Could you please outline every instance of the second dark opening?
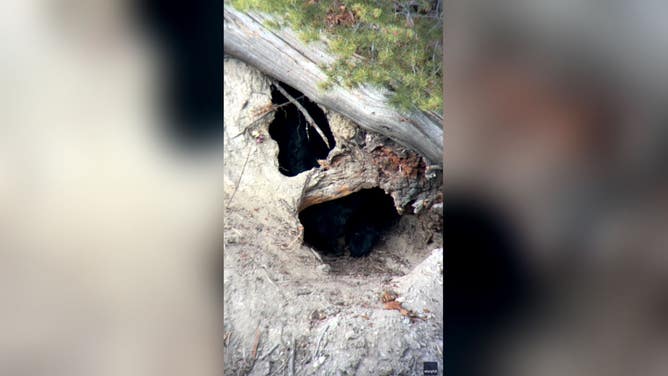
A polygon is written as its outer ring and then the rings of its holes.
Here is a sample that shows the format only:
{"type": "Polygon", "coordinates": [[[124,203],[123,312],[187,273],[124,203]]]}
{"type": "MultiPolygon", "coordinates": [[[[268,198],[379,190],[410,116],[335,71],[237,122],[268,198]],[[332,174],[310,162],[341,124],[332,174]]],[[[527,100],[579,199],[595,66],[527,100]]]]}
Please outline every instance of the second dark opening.
{"type": "Polygon", "coordinates": [[[284,96],[276,87],[272,85],[272,104],[281,106],[276,110],[274,121],[269,125],[269,135],[279,144],[279,169],[283,175],[292,176],[319,166],[317,159],[325,159],[336,143],[323,110],[297,90],[283,83],[279,83],[289,94],[303,106],[325,135],[330,145],[330,149],[314,128],[310,126],[301,111],[284,96]]]}

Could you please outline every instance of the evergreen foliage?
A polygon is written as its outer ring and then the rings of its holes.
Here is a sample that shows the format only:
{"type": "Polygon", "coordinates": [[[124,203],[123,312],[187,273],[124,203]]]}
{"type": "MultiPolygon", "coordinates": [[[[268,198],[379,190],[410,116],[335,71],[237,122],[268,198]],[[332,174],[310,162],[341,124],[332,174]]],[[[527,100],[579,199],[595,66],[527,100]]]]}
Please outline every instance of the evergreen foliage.
{"type": "Polygon", "coordinates": [[[277,16],[277,21],[266,25],[272,28],[287,26],[299,32],[304,41],[325,40],[331,50],[339,59],[331,66],[323,67],[330,78],[320,85],[324,91],[335,82],[351,88],[364,83],[386,88],[392,91],[391,104],[403,111],[418,109],[440,112],[442,108],[442,8],[440,0],[374,0],[358,1],[316,0],[225,0],[241,11],[256,10],[277,16]]]}

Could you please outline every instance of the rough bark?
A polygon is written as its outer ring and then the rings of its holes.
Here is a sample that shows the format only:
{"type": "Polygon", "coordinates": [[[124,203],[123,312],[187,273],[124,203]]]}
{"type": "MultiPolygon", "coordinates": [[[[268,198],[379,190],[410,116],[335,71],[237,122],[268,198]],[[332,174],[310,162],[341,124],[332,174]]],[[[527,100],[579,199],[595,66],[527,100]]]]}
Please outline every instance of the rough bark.
{"type": "Polygon", "coordinates": [[[390,141],[383,142],[383,137],[368,135],[364,145],[359,145],[352,141],[338,140],[344,143],[343,148],[336,147],[331,153],[326,161],[321,162],[322,168],[312,170],[305,182],[304,191],[298,206],[299,212],[307,207],[343,197],[360,190],[379,187],[393,197],[397,211],[401,214],[408,213],[417,214],[437,203],[442,202],[440,173],[430,173],[417,153],[406,149],[390,141]]]}
{"type": "Polygon", "coordinates": [[[326,90],[319,88],[319,83],[326,81],[328,77],[321,67],[336,61],[323,42],[303,43],[294,31],[286,27],[276,31],[265,26],[265,21],[272,19],[268,15],[251,12],[241,12],[226,4],[224,8],[224,52],[255,67],[269,76],[286,83],[302,92],[312,100],[347,117],[364,129],[387,136],[402,145],[419,153],[432,164],[442,165],[443,151],[443,131],[440,116],[421,111],[403,114],[389,105],[387,92],[377,88],[365,86],[354,88],[345,88],[336,84],[326,90]]]}

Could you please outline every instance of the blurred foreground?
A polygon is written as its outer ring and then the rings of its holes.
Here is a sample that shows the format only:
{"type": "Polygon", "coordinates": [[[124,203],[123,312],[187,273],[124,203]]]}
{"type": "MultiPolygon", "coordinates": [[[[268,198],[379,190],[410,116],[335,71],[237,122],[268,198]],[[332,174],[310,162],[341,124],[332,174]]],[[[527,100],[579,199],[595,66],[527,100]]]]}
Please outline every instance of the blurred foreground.
{"type": "MultiPolygon", "coordinates": [[[[214,108],[195,97],[162,96],[171,90],[204,90],[201,78],[189,79],[186,74],[193,68],[176,57],[184,43],[174,36],[182,32],[168,27],[178,25],[165,2],[164,14],[151,13],[166,23],[151,23],[126,1],[73,1],[11,0],[0,3],[0,219],[0,375],[214,375],[220,371],[219,336],[222,230],[222,142],[191,142],[196,138],[214,139],[223,133],[218,99],[214,108]]],[[[209,52],[211,63],[220,70],[223,57],[209,52]]],[[[190,6],[188,16],[198,17],[198,8],[190,6]]],[[[223,86],[210,80],[214,93],[223,86]]]]}
{"type": "Polygon", "coordinates": [[[480,0],[449,4],[446,10],[446,54],[445,143],[446,199],[445,212],[446,290],[445,301],[446,375],[668,375],[668,234],[663,230],[668,215],[665,128],[668,84],[668,35],[665,21],[666,5],[655,1],[615,2],[578,1],[498,2],[480,0]]]}

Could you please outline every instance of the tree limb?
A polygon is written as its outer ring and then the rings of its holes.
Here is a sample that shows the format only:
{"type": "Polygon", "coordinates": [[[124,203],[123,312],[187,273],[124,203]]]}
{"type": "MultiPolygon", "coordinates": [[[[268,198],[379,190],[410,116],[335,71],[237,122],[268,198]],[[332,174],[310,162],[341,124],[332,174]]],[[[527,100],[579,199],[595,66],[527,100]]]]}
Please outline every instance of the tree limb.
{"type": "Polygon", "coordinates": [[[288,28],[274,30],[265,26],[266,22],[274,19],[269,15],[252,12],[240,12],[228,4],[224,4],[224,49],[226,53],[253,66],[269,76],[279,80],[297,89],[314,101],[348,118],[366,130],[385,135],[402,145],[421,154],[432,164],[442,164],[443,154],[443,140],[442,115],[418,111],[407,114],[402,114],[388,104],[389,92],[380,88],[366,86],[347,88],[335,84],[327,90],[321,89],[320,84],[328,81],[327,75],[322,67],[331,65],[337,58],[332,56],[324,42],[303,43],[294,31],[288,28]]]}
{"type": "MultiPolygon", "coordinates": [[[[273,83],[276,87],[290,102],[296,106],[306,119],[309,125],[313,127],[317,132],[325,143],[328,149],[331,149],[328,139],[324,133],[312,118],[306,109],[294,98],[277,82],[273,83]]],[[[308,138],[308,129],[306,134],[308,138]]]]}

